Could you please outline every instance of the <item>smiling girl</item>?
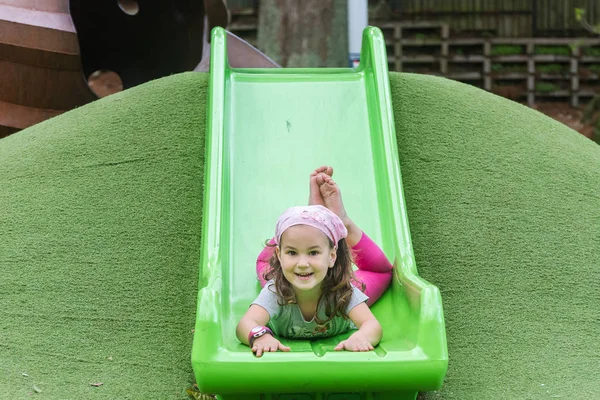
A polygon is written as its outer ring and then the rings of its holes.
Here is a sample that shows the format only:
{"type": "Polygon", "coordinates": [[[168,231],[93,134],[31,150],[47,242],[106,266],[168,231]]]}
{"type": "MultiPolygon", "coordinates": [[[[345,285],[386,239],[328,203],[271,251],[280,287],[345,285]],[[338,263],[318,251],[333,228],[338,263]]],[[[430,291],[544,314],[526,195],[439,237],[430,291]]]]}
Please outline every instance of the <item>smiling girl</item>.
{"type": "Polygon", "coordinates": [[[250,347],[258,358],[265,352],[290,351],[276,338],[309,339],[334,336],[353,329],[357,329],[349,338],[340,342],[334,350],[371,351],[381,340],[383,330],[368,306],[380,297],[391,281],[392,267],[380,248],[366,236],[346,214],[339,189],[331,177],[334,170],[330,167],[322,167],[315,170],[310,176],[310,206],[291,207],[281,215],[277,223],[275,236],[259,256],[257,263],[257,272],[263,288],[259,295],[239,322],[236,333],[239,340],[250,347]],[[354,273],[352,269],[352,253],[359,270],[354,273]]]}

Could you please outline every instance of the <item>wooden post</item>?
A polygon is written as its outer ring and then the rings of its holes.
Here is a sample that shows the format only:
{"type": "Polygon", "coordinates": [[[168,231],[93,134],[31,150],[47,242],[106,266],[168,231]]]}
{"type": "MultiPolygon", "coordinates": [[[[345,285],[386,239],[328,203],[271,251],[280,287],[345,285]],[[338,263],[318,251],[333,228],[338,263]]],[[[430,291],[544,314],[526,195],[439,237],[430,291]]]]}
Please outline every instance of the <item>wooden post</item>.
{"type": "Polygon", "coordinates": [[[444,23],[441,26],[441,50],[440,67],[440,71],[442,75],[446,76],[448,73],[448,66],[449,46],[448,42],[449,34],[449,25],[444,23]]]}
{"type": "Polygon", "coordinates": [[[301,2],[294,0],[262,0],[260,4],[258,27],[258,47],[268,56],[283,67],[346,67],[348,63],[347,0],[306,0],[301,2]]]}
{"type": "Polygon", "coordinates": [[[484,43],[484,54],[483,69],[484,89],[488,91],[492,90],[491,66],[491,43],[487,38],[484,43]]]}
{"type": "Polygon", "coordinates": [[[402,52],[403,50],[401,41],[402,39],[402,27],[400,23],[396,23],[394,26],[395,60],[395,69],[397,72],[401,72],[403,67],[402,60],[402,52]]]}
{"type": "Polygon", "coordinates": [[[531,41],[527,43],[526,49],[528,58],[527,61],[527,69],[528,73],[527,78],[527,102],[530,107],[535,104],[535,61],[533,57],[534,55],[534,43],[531,41]]]}
{"type": "Polygon", "coordinates": [[[572,46],[571,51],[570,67],[571,83],[571,106],[575,107],[579,107],[579,89],[580,91],[579,82],[579,66],[580,46],[572,46]]]}

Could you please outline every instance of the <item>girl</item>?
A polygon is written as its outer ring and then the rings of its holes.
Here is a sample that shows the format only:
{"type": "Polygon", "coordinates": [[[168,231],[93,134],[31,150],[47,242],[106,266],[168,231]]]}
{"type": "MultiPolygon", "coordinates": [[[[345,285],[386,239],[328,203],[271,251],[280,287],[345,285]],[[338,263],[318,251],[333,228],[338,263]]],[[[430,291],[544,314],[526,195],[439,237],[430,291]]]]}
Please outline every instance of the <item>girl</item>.
{"type": "Polygon", "coordinates": [[[331,177],[334,170],[330,167],[320,167],[311,174],[309,206],[291,208],[282,214],[277,223],[275,236],[259,256],[257,262],[257,273],[263,289],[239,323],[236,332],[238,339],[251,347],[258,358],[265,352],[290,351],[276,336],[307,339],[333,336],[358,328],[350,337],[337,345],[334,350],[371,351],[380,341],[382,334],[381,326],[368,307],[378,299],[390,283],[392,275],[392,266],[377,245],[369,239],[347,215],[343,206],[339,189],[331,177]],[[350,248],[359,270],[353,275],[350,248]]]}

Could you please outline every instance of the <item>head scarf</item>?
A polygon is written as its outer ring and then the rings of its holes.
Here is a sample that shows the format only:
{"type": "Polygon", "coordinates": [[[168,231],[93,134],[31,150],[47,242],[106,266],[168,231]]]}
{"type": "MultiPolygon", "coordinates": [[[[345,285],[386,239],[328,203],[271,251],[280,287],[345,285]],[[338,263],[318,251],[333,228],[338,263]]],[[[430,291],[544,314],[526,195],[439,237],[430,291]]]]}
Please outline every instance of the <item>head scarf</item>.
{"type": "Polygon", "coordinates": [[[280,244],[282,234],[289,228],[296,225],[306,225],[311,226],[320,230],[337,246],[339,240],[346,238],[348,232],[341,219],[334,213],[322,205],[313,205],[311,206],[300,206],[288,208],[279,218],[277,222],[275,238],[276,244],[280,244]]]}

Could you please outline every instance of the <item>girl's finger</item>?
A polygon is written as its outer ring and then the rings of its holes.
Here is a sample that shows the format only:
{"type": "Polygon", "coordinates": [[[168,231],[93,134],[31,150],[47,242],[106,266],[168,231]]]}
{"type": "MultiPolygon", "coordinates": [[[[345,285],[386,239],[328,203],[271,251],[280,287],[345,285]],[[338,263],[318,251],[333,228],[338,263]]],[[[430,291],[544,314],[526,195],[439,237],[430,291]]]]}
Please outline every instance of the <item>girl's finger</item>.
{"type": "Polygon", "coordinates": [[[286,346],[281,343],[279,343],[279,349],[283,351],[290,351],[291,348],[288,346],[286,346]]]}

